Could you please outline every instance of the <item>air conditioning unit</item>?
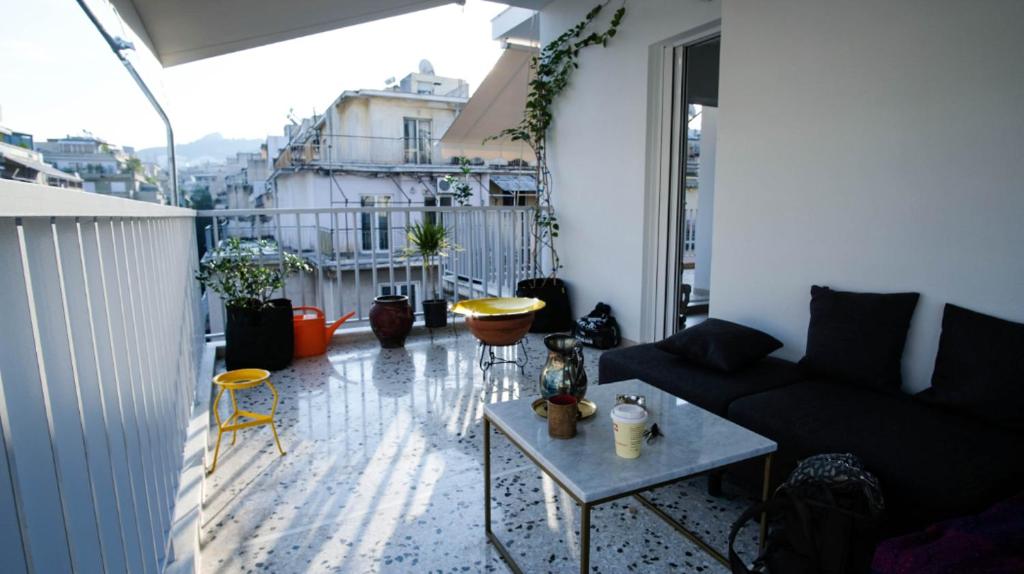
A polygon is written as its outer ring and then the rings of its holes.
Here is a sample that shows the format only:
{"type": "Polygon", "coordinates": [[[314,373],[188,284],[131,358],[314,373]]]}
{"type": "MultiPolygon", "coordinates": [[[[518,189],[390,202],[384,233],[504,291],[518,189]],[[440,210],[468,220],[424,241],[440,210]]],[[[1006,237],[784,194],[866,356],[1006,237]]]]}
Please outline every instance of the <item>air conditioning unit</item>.
{"type": "Polygon", "coordinates": [[[436,185],[437,193],[451,193],[453,190],[450,181],[444,176],[439,176],[436,181],[436,185]]]}

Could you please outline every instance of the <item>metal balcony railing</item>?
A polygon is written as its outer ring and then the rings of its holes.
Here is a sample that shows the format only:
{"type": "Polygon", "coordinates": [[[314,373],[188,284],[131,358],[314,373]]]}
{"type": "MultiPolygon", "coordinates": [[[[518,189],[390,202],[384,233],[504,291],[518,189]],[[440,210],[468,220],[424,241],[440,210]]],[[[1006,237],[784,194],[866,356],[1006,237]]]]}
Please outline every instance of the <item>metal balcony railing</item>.
{"type": "MultiPolygon", "coordinates": [[[[264,255],[267,265],[278,265],[282,250],[299,254],[313,265],[313,273],[301,273],[288,278],[282,296],[292,299],[294,305],[316,305],[333,318],[355,310],[354,324],[367,318],[375,296],[387,294],[408,294],[418,314],[420,301],[433,297],[434,287],[426,282],[426,270],[429,265],[440,296],[451,301],[466,298],[513,295],[517,281],[533,277],[534,208],[505,206],[485,207],[402,207],[349,207],[297,209],[293,208],[200,211],[197,216],[209,219],[208,243],[219,246],[226,238],[266,239],[271,247],[264,255]],[[429,262],[408,253],[407,227],[421,221],[440,223],[448,229],[451,242],[456,246],[448,256],[429,262]]],[[[211,332],[220,332],[223,327],[223,308],[211,299],[210,312],[211,332]]]]}
{"type": "Polygon", "coordinates": [[[283,149],[273,163],[276,170],[309,165],[331,166],[354,165],[413,165],[458,166],[463,157],[474,166],[487,166],[514,169],[528,169],[534,155],[526,145],[503,145],[491,143],[483,147],[479,153],[486,153],[486,157],[476,157],[473,152],[464,154],[457,149],[448,149],[439,139],[421,138],[395,138],[322,134],[314,140],[292,144],[283,149]]]}

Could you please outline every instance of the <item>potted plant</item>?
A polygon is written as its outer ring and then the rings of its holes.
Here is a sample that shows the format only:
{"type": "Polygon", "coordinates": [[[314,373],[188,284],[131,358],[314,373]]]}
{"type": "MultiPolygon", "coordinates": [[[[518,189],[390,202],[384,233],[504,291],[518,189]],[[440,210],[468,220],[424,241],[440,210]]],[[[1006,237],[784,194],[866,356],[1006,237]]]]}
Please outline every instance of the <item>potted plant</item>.
{"type": "Polygon", "coordinates": [[[436,282],[432,277],[432,271],[438,258],[446,256],[453,247],[448,238],[448,229],[442,225],[429,222],[415,224],[407,228],[407,237],[409,246],[406,250],[406,256],[421,256],[424,264],[425,283],[432,291],[432,298],[422,301],[425,325],[429,328],[445,327],[447,323],[447,301],[439,295],[438,286],[440,279],[440,270],[438,261],[438,276],[436,282]]]}
{"type": "Polygon", "coordinates": [[[518,282],[516,296],[539,298],[548,304],[536,313],[531,332],[568,331],[573,323],[569,294],[565,282],[557,277],[561,264],[555,241],[559,234],[559,222],[552,203],[552,174],[548,164],[548,137],[554,121],[554,105],[561,93],[569,86],[572,73],[579,68],[581,51],[592,46],[607,46],[610,40],[615,37],[626,12],[624,5],[615,11],[607,28],[603,32],[591,31],[606,2],[591,9],[582,20],[546,45],[531,59],[531,76],[523,117],[518,125],[503,130],[494,136],[487,138],[485,142],[507,138],[514,142],[524,142],[532,148],[536,158],[536,175],[538,203],[532,230],[533,237],[532,266],[540,274],[544,265],[550,266],[550,273],[518,282]]]}
{"type": "Polygon", "coordinates": [[[196,279],[205,287],[218,294],[222,299],[226,309],[225,342],[225,360],[227,369],[258,368],[276,370],[286,367],[292,359],[294,337],[291,302],[287,299],[272,299],[275,292],[282,288],[287,274],[300,270],[311,271],[311,267],[295,254],[282,252],[280,262],[264,260],[264,254],[271,251],[272,245],[266,240],[244,242],[237,238],[231,238],[209,253],[202,261],[196,279]]]}

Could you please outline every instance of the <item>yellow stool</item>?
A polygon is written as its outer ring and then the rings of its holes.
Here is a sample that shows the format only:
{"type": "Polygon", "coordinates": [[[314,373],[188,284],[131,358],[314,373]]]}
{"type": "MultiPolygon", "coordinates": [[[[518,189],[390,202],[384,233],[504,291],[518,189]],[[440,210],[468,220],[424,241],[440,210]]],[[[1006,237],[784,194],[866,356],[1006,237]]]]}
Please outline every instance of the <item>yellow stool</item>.
{"type": "Polygon", "coordinates": [[[271,427],[277,447],[283,457],[285,453],[281,445],[273,418],[278,404],[278,393],[269,380],[270,375],[268,371],[260,369],[240,369],[225,372],[213,378],[213,383],[220,388],[212,406],[218,429],[218,434],[213,463],[208,473],[213,473],[216,467],[222,435],[227,431],[231,431],[233,435],[231,444],[234,445],[237,437],[237,430],[254,426],[267,425],[271,427]],[[269,414],[256,413],[239,409],[235,394],[236,391],[253,388],[265,384],[273,394],[273,405],[269,414]],[[230,393],[233,409],[232,415],[228,417],[226,421],[221,420],[218,409],[219,401],[226,390],[230,393]]]}

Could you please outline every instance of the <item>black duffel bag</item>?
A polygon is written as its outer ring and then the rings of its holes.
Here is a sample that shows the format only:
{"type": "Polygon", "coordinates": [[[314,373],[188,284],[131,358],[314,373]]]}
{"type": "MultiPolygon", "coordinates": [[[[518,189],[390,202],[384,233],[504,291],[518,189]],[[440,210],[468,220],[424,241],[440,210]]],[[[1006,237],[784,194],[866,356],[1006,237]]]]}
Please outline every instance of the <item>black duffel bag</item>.
{"type": "Polygon", "coordinates": [[[877,479],[865,469],[859,459],[851,454],[820,454],[803,460],[768,502],[754,504],[733,524],[729,540],[729,558],[733,574],[856,574],[868,572],[873,552],[878,540],[877,531],[884,509],[884,502],[877,479]],[[767,512],[770,529],[765,547],[749,569],[733,548],[736,536],[745,523],[760,516],[767,512]]]}
{"type": "Polygon", "coordinates": [[[609,305],[599,302],[591,313],[579,319],[573,326],[573,336],[583,344],[600,349],[608,349],[619,346],[621,338],[619,327],[615,318],[610,315],[611,309],[609,305]]]}

